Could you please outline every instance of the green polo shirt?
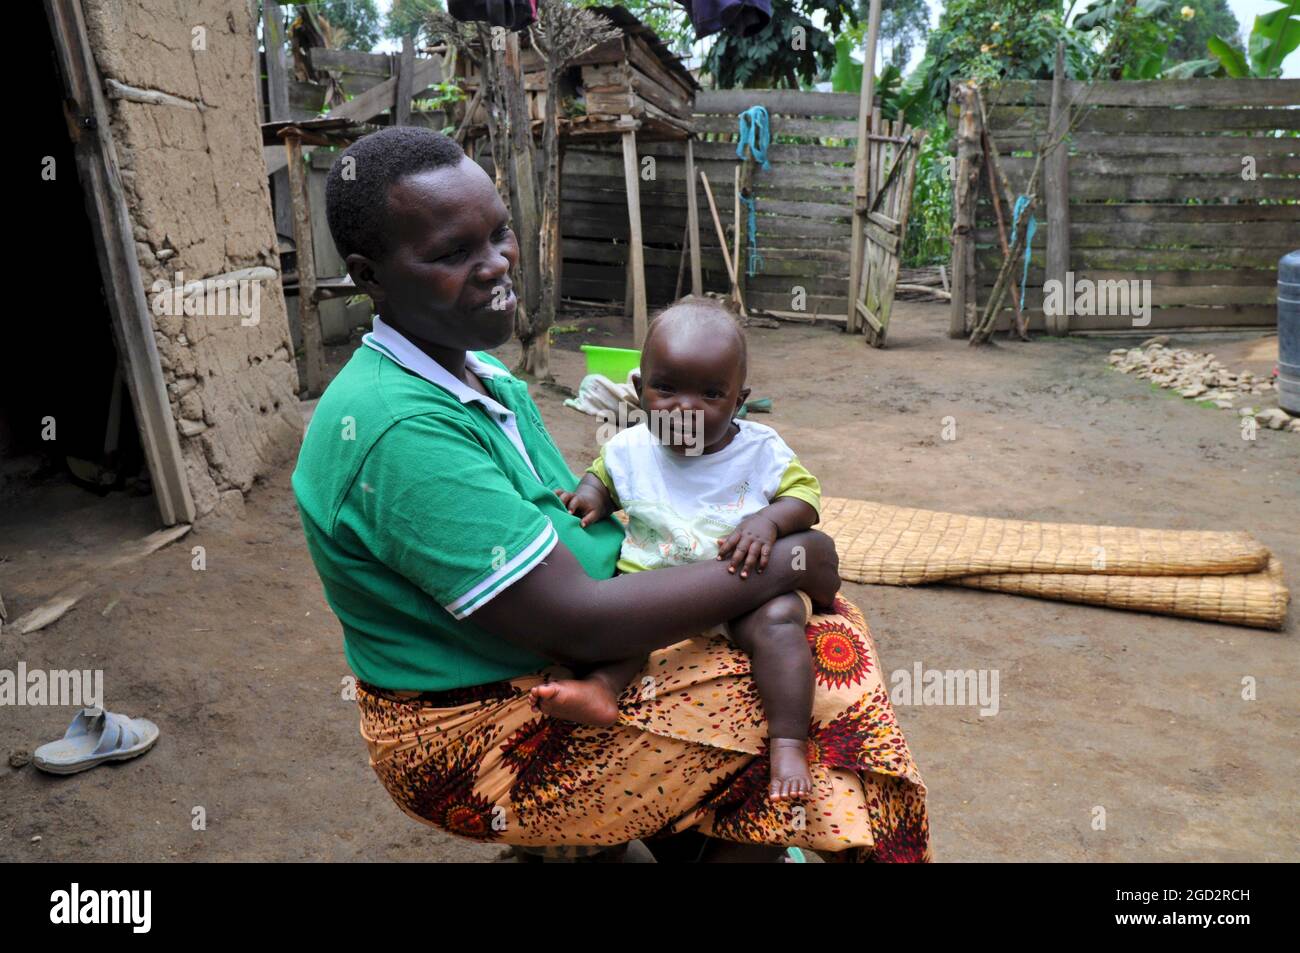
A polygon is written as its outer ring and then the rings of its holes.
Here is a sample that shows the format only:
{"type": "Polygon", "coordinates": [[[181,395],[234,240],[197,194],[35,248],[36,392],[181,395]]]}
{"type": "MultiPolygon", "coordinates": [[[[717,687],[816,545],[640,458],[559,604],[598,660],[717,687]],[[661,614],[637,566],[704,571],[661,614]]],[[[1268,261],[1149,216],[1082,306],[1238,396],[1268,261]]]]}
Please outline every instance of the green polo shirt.
{"type": "Polygon", "coordinates": [[[509,375],[499,361],[478,351],[472,355],[500,373],[483,381],[495,401],[513,413],[527,461],[501,422],[507,418],[408,369],[388,353],[362,345],[325,391],[311,420],[292,480],[310,552],[330,606],[342,624],[346,661],[359,679],[386,689],[435,691],[481,684],[538,670],[549,661],[483,630],[472,621],[473,612],[537,566],[561,541],[594,579],[612,577],[624,534],[612,518],[583,530],[560,502],[554,489],[574,490],[578,482],[545,428],[525,383],[509,375]]]}

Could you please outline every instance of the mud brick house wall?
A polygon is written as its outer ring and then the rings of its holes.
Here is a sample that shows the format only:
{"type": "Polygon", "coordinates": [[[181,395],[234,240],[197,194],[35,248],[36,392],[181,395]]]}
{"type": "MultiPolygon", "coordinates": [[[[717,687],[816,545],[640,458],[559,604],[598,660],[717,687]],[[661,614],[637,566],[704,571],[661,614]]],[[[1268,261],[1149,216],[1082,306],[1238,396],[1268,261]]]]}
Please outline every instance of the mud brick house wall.
{"type": "Polygon", "coordinates": [[[297,377],[279,271],[277,244],[258,122],[255,57],[255,23],[246,0],[81,0],[90,48],[109,97],[110,121],[143,284],[150,301],[155,280],[172,285],[179,271],[187,282],[260,266],[275,269],[277,278],[260,283],[260,321],[246,327],[237,316],[152,315],[158,358],[178,433],[185,473],[196,516],[241,504],[254,479],[293,458],[303,429],[296,398],[297,377]],[[112,96],[112,81],[140,90],[156,91],[192,105],[138,102],[112,96]],[[206,49],[192,49],[193,30],[203,27],[206,49]]]}

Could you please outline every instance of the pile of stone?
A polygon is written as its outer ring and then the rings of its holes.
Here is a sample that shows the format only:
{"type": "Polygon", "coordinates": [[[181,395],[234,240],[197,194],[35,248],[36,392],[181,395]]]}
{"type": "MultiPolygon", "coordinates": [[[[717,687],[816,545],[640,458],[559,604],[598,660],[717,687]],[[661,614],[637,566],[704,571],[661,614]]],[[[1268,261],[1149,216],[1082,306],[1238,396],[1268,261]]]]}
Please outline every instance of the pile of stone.
{"type": "MultiPolygon", "coordinates": [[[[1262,397],[1276,393],[1276,385],[1270,378],[1254,376],[1250,371],[1232,372],[1211,354],[1167,347],[1169,338],[1163,335],[1149,339],[1137,347],[1111,350],[1108,361],[1110,365],[1120,372],[1149,380],[1163,388],[1176,390],[1182,397],[1211,403],[1222,409],[1233,408],[1237,400],[1250,397],[1262,397]]],[[[1280,408],[1275,407],[1257,412],[1252,408],[1243,408],[1262,425],[1274,429],[1288,429],[1300,432],[1300,418],[1293,418],[1280,408]]]]}

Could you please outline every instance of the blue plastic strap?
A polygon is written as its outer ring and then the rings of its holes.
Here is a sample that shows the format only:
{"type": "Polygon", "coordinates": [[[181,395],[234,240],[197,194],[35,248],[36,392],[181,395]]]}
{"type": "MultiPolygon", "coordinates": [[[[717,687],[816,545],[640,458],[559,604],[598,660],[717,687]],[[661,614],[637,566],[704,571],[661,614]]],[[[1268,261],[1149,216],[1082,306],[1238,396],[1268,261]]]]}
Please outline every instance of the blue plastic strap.
{"type": "MultiPolygon", "coordinates": [[[[1036,218],[1031,214],[1027,223],[1026,232],[1024,262],[1020,292],[1020,309],[1024,310],[1025,292],[1031,256],[1032,241],[1036,231],[1037,225],[1036,218]]],[[[1014,237],[1020,215],[1029,204],[1029,195],[1020,195],[1016,201],[1013,211],[1012,234],[1014,237]]]]}
{"type": "MultiPolygon", "coordinates": [[[[745,147],[765,171],[771,169],[767,154],[770,144],[770,127],[768,110],[763,106],[757,105],[739,113],[739,140],[736,152],[738,158],[745,159],[745,147]]],[[[748,224],[747,229],[749,252],[747,275],[752,276],[762,268],[763,260],[757,249],[755,204],[752,198],[741,195],[741,201],[745,203],[748,213],[748,224]]]]}
{"type": "Polygon", "coordinates": [[[752,276],[762,269],[763,263],[762,256],[758,253],[756,231],[756,205],[753,199],[742,194],[739,199],[746,207],[748,215],[747,235],[748,239],[749,255],[747,269],[747,275],[752,276]]]}

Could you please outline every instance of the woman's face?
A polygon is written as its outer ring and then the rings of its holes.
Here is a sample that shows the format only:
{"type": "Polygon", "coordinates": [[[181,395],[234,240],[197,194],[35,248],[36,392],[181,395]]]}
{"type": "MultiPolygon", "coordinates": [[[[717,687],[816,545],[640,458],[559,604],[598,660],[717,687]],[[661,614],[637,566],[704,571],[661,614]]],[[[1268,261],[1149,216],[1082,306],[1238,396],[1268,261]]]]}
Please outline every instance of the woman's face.
{"type": "Polygon", "coordinates": [[[518,244],[509,223],[509,214],[489,177],[468,157],[457,166],[430,170],[400,179],[389,191],[388,206],[390,225],[388,254],[380,260],[361,258],[363,275],[368,267],[375,286],[371,293],[383,318],[406,335],[437,346],[460,350],[481,350],[499,346],[510,339],[517,302],[509,275],[519,256],[518,244]]]}

